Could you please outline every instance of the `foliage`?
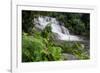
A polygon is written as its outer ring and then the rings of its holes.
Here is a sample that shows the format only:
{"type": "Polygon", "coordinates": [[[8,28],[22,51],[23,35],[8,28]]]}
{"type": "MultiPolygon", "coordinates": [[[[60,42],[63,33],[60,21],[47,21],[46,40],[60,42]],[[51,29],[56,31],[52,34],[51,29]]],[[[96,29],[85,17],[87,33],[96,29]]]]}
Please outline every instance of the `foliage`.
{"type": "Polygon", "coordinates": [[[80,42],[75,42],[71,41],[73,42],[67,42],[61,43],[57,43],[54,45],[61,47],[62,48],[64,53],[68,53],[73,55],[78,59],[82,59],[80,60],[85,59],[89,59],[89,54],[88,56],[87,51],[85,45],[80,42]]]}
{"type": "Polygon", "coordinates": [[[30,62],[45,61],[51,61],[62,60],[62,55],[61,57],[62,53],[61,55],[62,49],[59,47],[49,45],[49,43],[53,43],[51,42],[48,43],[48,40],[43,38],[44,37],[38,38],[40,37],[36,37],[30,36],[25,33],[23,33],[22,46],[22,61],[25,62],[30,62]]]}
{"type": "Polygon", "coordinates": [[[52,24],[48,24],[45,28],[45,30],[44,28],[41,34],[43,38],[49,39],[49,38],[52,33],[51,28],[52,30],[51,25],[52,24]]]}
{"type": "Polygon", "coordinates": [[[31,31],[33,26],[34,26],[32,22],[33,17],[32,16],[32,12],[28,11],[22,11],[22,30],[25,32],[30,33],[30,31],[31,31]]]}

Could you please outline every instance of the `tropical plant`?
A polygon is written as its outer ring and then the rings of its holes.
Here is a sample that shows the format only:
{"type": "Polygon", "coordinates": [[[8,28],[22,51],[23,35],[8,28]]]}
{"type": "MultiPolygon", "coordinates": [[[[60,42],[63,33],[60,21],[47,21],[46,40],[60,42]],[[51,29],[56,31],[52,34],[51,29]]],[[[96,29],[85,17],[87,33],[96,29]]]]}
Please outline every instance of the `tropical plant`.
{"type": "MultiPolygon", "coordinates": [[[[49,44],[53,43],[49,41],[48,38],[45,38],[38,36],[37,37],[31,36],[26,33],[23,32],[22,45],[22,61],[25,62],[30,62],[45,61],[51,61],[62,60],[62,49],[59,47],[53,46],[49,44]]],[[[34,35],[36,36],[36,34],[34,35]]]]}

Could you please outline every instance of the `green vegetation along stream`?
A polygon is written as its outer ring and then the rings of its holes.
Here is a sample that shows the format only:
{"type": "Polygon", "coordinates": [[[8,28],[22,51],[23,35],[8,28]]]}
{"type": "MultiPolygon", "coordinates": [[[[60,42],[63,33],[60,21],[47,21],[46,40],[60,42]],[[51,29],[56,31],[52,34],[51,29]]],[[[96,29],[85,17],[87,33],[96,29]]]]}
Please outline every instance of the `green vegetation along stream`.
{"type": "Polygon", "coordinates": [[[90,34],[89,21],[89,14],[87,13],[76,13],[58,12],[52,12],[34,11],[27,11],[23,10],[22,13],[22,62],[33,62],[50,61],[56,61],[73,60],[85,60],[90,59],[90,53],[89,51],[90,49],[89,44],[90,46],[89,39],[90,34]]]}

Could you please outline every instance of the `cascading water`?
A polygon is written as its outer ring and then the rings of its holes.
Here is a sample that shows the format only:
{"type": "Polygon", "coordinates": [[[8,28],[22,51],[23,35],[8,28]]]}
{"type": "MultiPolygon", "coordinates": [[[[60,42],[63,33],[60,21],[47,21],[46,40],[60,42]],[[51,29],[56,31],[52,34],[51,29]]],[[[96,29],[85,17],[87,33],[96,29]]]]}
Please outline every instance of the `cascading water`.
{"type": "Polygon", "coordinates": [[[75,41],[81,41],[83,40],[78,37],[74,35],[70,35],[69,30],[59,23],[60,22],[55,19],[57,18],[54,18],[46,16],[39,16],[38,18],[34,18],[34,23],[36,28],[43,29],[50,23],[51,24],[52,32],[58,34],[59,37],[57,38],[60,40],[75,41]]]}

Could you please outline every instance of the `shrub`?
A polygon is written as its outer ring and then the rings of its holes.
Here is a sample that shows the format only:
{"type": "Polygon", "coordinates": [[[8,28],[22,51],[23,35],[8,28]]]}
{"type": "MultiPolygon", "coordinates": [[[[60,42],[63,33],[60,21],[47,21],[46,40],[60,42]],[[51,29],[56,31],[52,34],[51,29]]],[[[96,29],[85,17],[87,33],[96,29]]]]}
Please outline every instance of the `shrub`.
{"type": "Polygon", "coordinates": [[[61,60],[62,59],[61,54],[62,51],[60,47],[57,47],[49,45],[50,41],[48,44],[48,41],[45,39],[41,37],[42,38],[38,38],[38,39],[32,36],[30,36],[25,33],[23,33],[22,44],[22,62],[30,62],[45,61],[52,61],[61,60]],[[48,46],[46,46],[47,43],[48,46]]]}

